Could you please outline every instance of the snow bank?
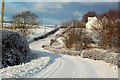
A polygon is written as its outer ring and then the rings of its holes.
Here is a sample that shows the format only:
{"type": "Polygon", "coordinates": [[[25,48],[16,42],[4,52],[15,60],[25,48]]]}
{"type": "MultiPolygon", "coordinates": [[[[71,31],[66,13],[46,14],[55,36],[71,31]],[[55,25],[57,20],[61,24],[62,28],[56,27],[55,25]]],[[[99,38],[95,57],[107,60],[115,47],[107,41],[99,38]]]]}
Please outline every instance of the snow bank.
{"type": "MultiPolygon", "coordinates": [[[[92,60],[87,58],[83,58],[79,57],[78,59],[80,62],[79,61],[79,65],[80,63],[79,68],[82,69],[81,71],[82,71],[84,72],[80,74],[82,74],[88,72],[88,74],[84,77],[83,78],[87,77],[88,78],[104,78],[104,79],[100,79],[101,80],[115,80],[113,78],[118,78],[118,70],[119,68],[118,67],[113,65],[114,64],[109,64],[101,60],[92,60]],[[80,68],[81,67],[83,66],[85,68],[80,68]],[[96,75],[92,75],[95,73],[96,73],[96,75]],[[108,78],[110,79],[105,79],[106,78],[108,78]]],[[[96,80],[98,79],[94,79],[96,80]]],[[[119,79],[115,79],[117,80],[119,79]]]]}
{"type": "Polygon", "coordinates": [[[28,55],[33,59],[29,62],[24,64],[24,63],[20,65],[9,67],[1,69],[0,70],[1,75],[2,74],[0,78],[29,78],[35,74],[39,72],[45,67],[48,65],[51,59],[51,58],[47,56],[51,54],[49,54],[44,52],[39,51],[31,50],[31,53],[28,55]]]}
{"type": "Polygon", "coordinates": [[[110,52],[106,50],[100,49],[91,49],[89,50],[83,50],[81,54],[83,58],[87,58],[97,60],[102,60],[108,63],[115,64],[113,65],[118,65],[119,67],[118,62],[118,57],[119,59],[118,53],[110,52]]]}
{"type": "Polygon", "coordinates": [[[50,45],[53,47],[57,48],[61,48],[65,47],[65,38],[63,36],[59,37],[57,36],[60,36],[64,30],[65,29],[61,28],[53,35],[55,35],[50,41],[50,45]]]}

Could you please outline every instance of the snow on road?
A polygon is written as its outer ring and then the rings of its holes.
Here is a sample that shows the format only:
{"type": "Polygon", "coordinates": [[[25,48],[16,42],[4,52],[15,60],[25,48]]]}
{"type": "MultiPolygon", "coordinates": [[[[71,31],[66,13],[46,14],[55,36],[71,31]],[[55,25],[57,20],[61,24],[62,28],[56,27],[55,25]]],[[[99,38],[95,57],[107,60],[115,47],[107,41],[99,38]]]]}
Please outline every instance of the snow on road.
{"type": "Polygon", "coordinates": [[[37,58],[33,59],[31,62],[24,64],[12,67],[9,67],[4,69],[0,69],[0,72],[2,72],[3,77],[12,77],[12,78],[17,77],[28,78],[26,77],[37,78],[118,78],[118,68],[116,66],[106,63],[102,61],[97,61],[84,58],[78,57],[78,56],[60,55],[55,54],[50,52],[43,49],[42,46],[43,45],[49,44],[50,39],[51,39],[56,36],[54,35],[60,32],[59,31],[54,34],[48,37],[49,38],[42,39],[38,41],[34,42],[29,45],[32,50],[32,52],[36,54],[37,56],[37,58]]]}
{"type": "MultiPolygon", "coordinates": [[[[51,60],[53,60],[48,66],[38,73],[31,77],[34,78],[118,78],[118,70],[117,66],[115,66],[111,64],[106,63],[102,61],[97,61],[89,59],[78,57],[66,55],[60,55],[54,54],[52,55],[57,56],[59,57],[55,58],[52,56],[51,55],[51,60]]],[[[30,44],[31,49],[42,51],[49,52],[40,47],[43,45],[45,45],[49,44],[49,40],[53,38],[55,35],[56,34],[49,36],[48,38],[37,41],[30,44]]],[[[60,32],[55,32],[58,33],[60,32]]]]}
{"type": "Polygon", "coordinates": [[[52,64],[51,64],[47,67],[37,74],[32,77],[35,78],[118,78],[118,72],[117,67],[110,64],[108,64],[102,61],[96,61],[92,60],[79,57],[72,56],[62,55],[60,55],[62,56],[55,60],[56,61],[52,64]]]}
{"type": "Polygon", "coordinates": [[[83,58],[79,57],[74,57],[75,62],[76,60],[77,66],[77,73],[79,73],[75,76],[78,78],[118,78],[118,71],[117,66],[114,66],[110,64],[106,63],[102,61],[97,61],[83,58]]]}

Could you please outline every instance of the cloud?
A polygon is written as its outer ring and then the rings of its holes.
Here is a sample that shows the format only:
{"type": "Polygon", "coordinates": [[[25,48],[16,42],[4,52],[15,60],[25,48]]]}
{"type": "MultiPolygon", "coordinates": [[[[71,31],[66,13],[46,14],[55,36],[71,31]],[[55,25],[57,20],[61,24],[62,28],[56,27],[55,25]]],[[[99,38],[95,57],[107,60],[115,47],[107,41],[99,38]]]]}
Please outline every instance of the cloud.
{"type": "Polygon", "coordinates": [[[52,13],[57,11],[63,8],[64,6],[70,4],[66,2],[67,3],[61,2],[62,3],[58,2],[48,2],[50,3],[46,2],[36,2],[36,3],[32,5],[31,9],[35,12],[45,12],[52,13]]]}
{"type": "MultiPolygon", "coordinates": [[[[85,3],[86,2],[82,3],[83,2],[79,3],[63,2],[6,2],[5,5],[5,16],[9,18],[14,15],[23,11],[29,10],[34,13],[38,15],[40,18],[40,19],[42,18],[46,24],[56,24],[63,21],[71,19],[81,19],[82,15],[88,10],[92,10],[92,9],[96,11],[99,10],[97,11],[101,11],[101,9],[97,7],[93,7],[97,5],[100,4],[98,5],[102,6],[104,7],[105,5],[108,6],[105,3],[104,5],[101,3],[99,4],[99,3],[95,5],[93,4],[95,4],[95,2],[87,3],[89,2],[85,3]],[[94,5],[94,6],[90,6],[92,7],[86,6],[88,5],[94,5]]],[[[109,5],[113,7],[111,4],[114,4],[112,3],[109,5]]],[[[102,10],[104,10],[103,8],[102,10]]]]}
{"type": "Polygon", "coordinates": [[[74,17],[81,17],[83,15],[78,11],[74,11],[73,14],[74,17]]]}
{"type": "Polygon", "coordinates": [[[67,2],[64,3],[64,2],[59,3],[61,2],[29,2],[22,4],[24,3],[16,2],[17,3],[13,2],[12,3],[10,2],[6,2],[5,5],[5,10],[10,13],[13,14],[13,13],[17,14],[15,13],[20,13],[20,12],[28,10],[32,11],[36,13],[44,12],[51,13],[55,13],[62,9],[64,6],[70,4],[67,2]],[[30,5],[25,5],[28,4],[30,5]]]}

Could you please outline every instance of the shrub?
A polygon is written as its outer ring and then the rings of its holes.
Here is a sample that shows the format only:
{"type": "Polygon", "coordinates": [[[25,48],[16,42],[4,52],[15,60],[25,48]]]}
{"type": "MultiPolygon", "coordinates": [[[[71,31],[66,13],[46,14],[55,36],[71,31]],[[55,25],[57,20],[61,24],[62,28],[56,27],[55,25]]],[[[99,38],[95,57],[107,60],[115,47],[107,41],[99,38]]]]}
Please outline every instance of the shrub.
{"type": "Polygon", "coordinates": [[[112,47],[116,47],[116,48],[120,47],[119,38],[120,40],[120,33],[119,35],[120,29],[119,30],[120,24],[120,18],[119,20],[118,16],[120,13],[119,11],[114,9],[111,9],[103,13],[98,16],[103,26],[103,28],[102,33],[103,31],[101,43],[100,45],[102,45],[100,46],[107,49],[112,47]]]}
{"type": "Polygon", "coordinates": [[[1,34],[0,39],[2,39],[2,55],[1,53],[2,57],[2,67],[12,66],[22,64],[20,63],[24,63],[28,61],[29,61],[29,56],[27,55],[31,52],[30,51],[26,38],[16,32],[5,30],[0,30],[1,31],[0,36],[1,34]]]}

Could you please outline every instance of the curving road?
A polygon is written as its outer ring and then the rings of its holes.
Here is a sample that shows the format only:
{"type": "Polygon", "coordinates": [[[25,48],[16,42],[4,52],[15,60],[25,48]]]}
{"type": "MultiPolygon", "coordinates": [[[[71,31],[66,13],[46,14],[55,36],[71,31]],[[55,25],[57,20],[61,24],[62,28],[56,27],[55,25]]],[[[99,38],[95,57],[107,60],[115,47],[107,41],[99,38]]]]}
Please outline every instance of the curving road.
{"type": "MultiPolygon", "coordinates": [[[[59,57],[57,58],[53,58],[55,57],[51,58],[51,59],[55,60],[40,72],[36,74],[33,76],[31,77],[34,78],[118,78],[118,71],[117,67],[110,64],[106,63],[102,61],[96,61],[88,59],[82,58],[77,56],[75,57],[76,56],[62,55],[58,55],[56,54],[54,55],[59,57]]],[[[56,35],[52,35],[50,36],[45,39],[40,40],[32,43],[31,45],[30,43],[30,48],[33,49],[43,51],[47,51],[45,50],[40,47],[44,44],[48,44],[50,39],[54,37],[56,35]]]]}
{"type": "Polygon", "coordinates": [[[32,78],[118,78],[118,75],[116,74],[117,72],[117,70],[111,70],[113,69],[108,67],[111,67],[105,63],[101,61],[100,63],[93,61],[95,60],[84,59],[80,57],[68,56],[62,55],[62,56],[58,58],[51,64],[44,69],[40,72],[33,76],[32,78]],[[102,64],[103,67],[99,66],[102,64]]]}

